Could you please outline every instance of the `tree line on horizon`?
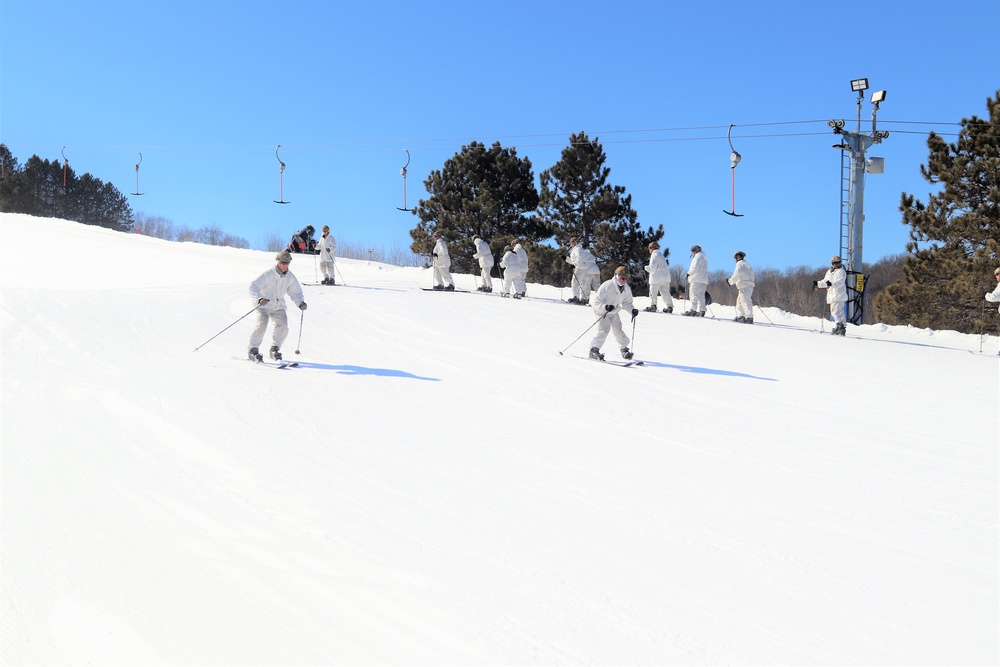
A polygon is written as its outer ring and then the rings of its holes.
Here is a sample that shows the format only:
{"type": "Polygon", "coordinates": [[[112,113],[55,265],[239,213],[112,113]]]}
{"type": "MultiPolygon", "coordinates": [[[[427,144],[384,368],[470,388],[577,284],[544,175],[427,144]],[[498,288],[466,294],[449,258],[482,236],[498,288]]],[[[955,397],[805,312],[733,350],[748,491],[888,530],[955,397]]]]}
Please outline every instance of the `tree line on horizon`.
{"type": "MultiPolygon", "coordinates": [[[[511,239],[518,238],[529,252],[529,275],[534,282],[562,287],[570,284],[571,268],[565,261],[569,238],[574,236],[591,247],[606,280],[617,265],[625,265],[632,275],[635,295],[648,295],[647,275],[643,268],[648,243],[664,238],[663,226],[642,228],[625,187],[612,184],[602,145],[582,132],[571,135],[558,163],[540,173],[537,188],[530,159],[518,157],[516,148],[470,142],[423,181],[430,198],[420,200],[412,213],[420,220],[410,232],[412,256],[401,262],[399,248],[389,258],[373,255],[373,249],[344,243],[339,256],[415,265],[414,259],[430,256],[436,231],[451,245],[468,245],[475,234],[488,241],[498,260],[511,239]]],[[[979,333],[996,329],[996,309],[984,307],[983,293],[996,287],[992,271],[1000,265],[1000,90],[986,100],[987,118],[963,118],[957,141],[949,143],[932,131],[928,138],[929,160],[919,168],[925,181],[941,187],[924,202],[905,192],[900,197],[901,222],[911,228],[906,252],[867,265],[865,322],[979,333]]],[[[213,225],[196,230],[176,226],[166,218],[133,213],[125,196],[112,185],[86,173],[78,177],[68,165],[33,156],[23,165],[0,143],[0,211],[68,219],[125,232],[138,231],[156,238],[249,248],[251,244],[213,225]]],[[[782,270],[758,269],[754,303],[808,316],[822,314],[822,303],[810,285],[826,268],[798,266],[782,270]]],[[[732,305],[736,299],[726,282],[728,271],[713,272],[708,288],[716,304],[732,305]]],[[[471,252],[453,252],[452,271],[459,273],[479,273],[471,252]]],[[[277,250],[285,247],[285,240],[272,234],[262,249],[277,250]]],[[[682,267],[673,267],[673,284],[682,290],[682,267]]],[[[661,248],[669,260],[670,248],[661,248]]]]}

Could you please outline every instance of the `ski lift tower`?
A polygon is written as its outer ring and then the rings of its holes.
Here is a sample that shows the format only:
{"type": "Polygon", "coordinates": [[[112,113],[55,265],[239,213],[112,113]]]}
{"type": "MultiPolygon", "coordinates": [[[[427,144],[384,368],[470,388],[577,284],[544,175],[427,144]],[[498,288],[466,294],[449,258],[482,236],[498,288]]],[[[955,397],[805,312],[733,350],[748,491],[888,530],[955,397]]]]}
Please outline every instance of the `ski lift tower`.
{"type": "Polygon", "coordinates": [[[830,120],[828,124],[836,134],[842,136],[842,142],[833,146],[841,151],[841,212],[840,255],[843,259],[849,276],[848,287],[847,321],[857,325],[863,322],[865,279],[862,260],[864,214],[863,210],[865,173],[878,174],[883,173],[884,159],[876,157],[866,159],[865,154],[868,148],[888,137],[890,132],[876,130],[876,116],[880,103],[885,100],[886,90],[875,91],[871,97],[872,110],[870,135],[861,132],[861,113],[865,92],[869,86],[867,77],[850,81],[852,90],[858,93],[857,104],[857,124],[855,132],[845,131],[845,120],[830,120]]]}

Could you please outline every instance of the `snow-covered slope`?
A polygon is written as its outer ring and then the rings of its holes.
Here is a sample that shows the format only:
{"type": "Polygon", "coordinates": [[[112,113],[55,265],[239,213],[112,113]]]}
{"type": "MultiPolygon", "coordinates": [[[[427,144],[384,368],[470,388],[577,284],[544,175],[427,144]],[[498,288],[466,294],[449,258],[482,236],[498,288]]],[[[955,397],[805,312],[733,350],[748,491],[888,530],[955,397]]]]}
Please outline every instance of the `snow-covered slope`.
{"type": "MultiPolygon", "coordinates": [[[[344,259],[337,263],[348,286],[305,288],[309,310],[289,312],[292,332],[283,350],[302,367],[281,371],[244,361],[250,317],[193,351],[253,307],[246,286],[274,261],[271,253],[172,243],[56,220],[1,214],[2,352],[2,552],[2,663],[7,664],[592,664],[847,663],[994,664],[998,663],[998,400],[998,339],[896,327],[852,327],[846,340],[819,334],[821,322],[768,309],[753,327],[731,323],[732,309],[712,306],[716,320],[642,313],[636,321],[634,351],[647,365],[626,370],[583,360],[590,334],[558,355],[593,322],[590,309],[558,303],[560,290],[529,284],[530,299],[514,301],[491,295],[428,292],[430,272],[344,259]]],[[[314,259],[298,256],[291,268],[304,281],[316,281],[314,259]]],[[[475,289],[474,277],[458,275],[459,288],[475,289]]]]}

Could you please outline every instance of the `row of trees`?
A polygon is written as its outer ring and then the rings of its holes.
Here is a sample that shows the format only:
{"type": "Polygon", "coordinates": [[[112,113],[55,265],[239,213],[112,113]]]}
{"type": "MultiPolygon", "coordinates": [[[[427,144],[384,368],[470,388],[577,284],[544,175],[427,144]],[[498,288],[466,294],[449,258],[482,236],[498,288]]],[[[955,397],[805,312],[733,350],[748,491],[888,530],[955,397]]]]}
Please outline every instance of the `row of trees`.
{"type": "MultiPolygon", "coordinates": [[[[532,281],[548,284],[566,284],[570,270],[563,256],[570,237],[575,236],[590,246],[606,279],[617,265],[626,265],[635,276],[643,274],[642,265],[648,243],[663,238],[663,227],[642,229],[624,187],[610,184],[603,146],[583,133],[573,134],[558,163],[540,174],[540,190],[536,187],[530,159],[517,157],[516,149],[473,142],[445,162],[443,169],[432,171],[424,184],[431,197],[420,201],[414,212],[420,222],[410,232],[414,254],[429,255],[433,246],[433,232],[439,232],[448,243],[467,242],[476,234],[489,241],[494,255],[502,256],[504,246],[513,238],[519,239],[528,251],[532,281]],[[554,239],[558,248],[547,242],[554,239]]],[[[458,254],[452,259],[454,272],[477,272],[472,255],[458,254]]]]}
{"type": "Polygon", "coordinates": [[[22,213],[44,217],[56,217],[126,232],[133,230],[133,214],[125,196],[110,183],[105,183],[88,173],[78,176],[68,164],[45,160],[34,155],[22,166],[5,145],[0,145],[0,211],[22,213]]]}

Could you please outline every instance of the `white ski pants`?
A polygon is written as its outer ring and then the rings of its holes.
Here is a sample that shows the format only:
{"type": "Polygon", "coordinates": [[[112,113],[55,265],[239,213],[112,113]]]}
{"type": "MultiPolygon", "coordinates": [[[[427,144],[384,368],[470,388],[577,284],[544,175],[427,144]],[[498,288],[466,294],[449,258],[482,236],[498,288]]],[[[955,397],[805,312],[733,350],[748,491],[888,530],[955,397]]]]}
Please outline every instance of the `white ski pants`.
{"type": "Polygon", "coordinates": [[[259,348],[264,339],[269,321],[273,320],[272,345],[280,347],[289,334],[289,328],[287,322],[287,314],[285,309],[268,309],[263,307],[256,310],[256,325],[253,331],[249,342],[248,349],[259,348]]]}
{"type": "Polygon", "coordinates": [[[739,289],[736,304],[736,315],[751,319],[753,318],[753,306],[752,297],[753,287],[743,289],[739,289]]]}
{"type": "Polygon", "coordinates": [[[707,289],[707,283],[689,283],[689,294],[690,310],[700,313],[706,311],[705,297],[705,293],[707,289]]]}
{"type": "Polygon", "coordinates": [[[672,307],[673,305],[672,298],[669,292],[671,282],[666,282],[662,283],[650,283],[650,293],[651,305],[655,308],[657,305],[657,295],[662,296],[664,304],[664,307],[672,307]]]}
{"type": "Polygon", "coordinates": [[[602,317],[597,326],[597,332],[591,342],[591,348],[601,348],[606,340],[609,332],[613,332],[620,348],[628,347],[630,341],[627,335],[624,333],[621,320],[618,312],[612,312],[602,317]]]}

